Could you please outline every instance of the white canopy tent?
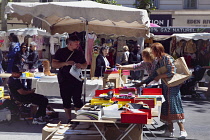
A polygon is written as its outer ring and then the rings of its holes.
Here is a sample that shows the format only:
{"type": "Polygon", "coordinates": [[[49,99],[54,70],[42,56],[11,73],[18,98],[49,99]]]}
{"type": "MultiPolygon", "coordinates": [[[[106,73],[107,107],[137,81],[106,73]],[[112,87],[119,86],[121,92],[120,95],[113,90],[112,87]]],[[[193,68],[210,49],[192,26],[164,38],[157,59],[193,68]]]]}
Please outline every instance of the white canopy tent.
{"type": "Polygon", "coordinates": [[[146,10],[132,8],[120,6],[104,4],[99,3],[91,1],[77,1],[73,2],[60,2],[38,3],[21,3],[9,2],[6,8],[5,13],[10,14],[14,17],[16,17],[26,23],[30,24],[33,18],[34,19],[33,24],[40,27],[40,26],[45,29],[52,34],[57,33],[61,33],[66,32],[71,33],[77,31],[79,32],[84,30],[89,32],[93,31],[98,34],[114,34],[120,36],[124,35],[130,37],[146,37],[149,33],[149,28],[150,24],[148,15],[146,10]],[[42,20],[42,25],[37,25],[34,18],[42,20]]]}
{"type": "Polygon", "coordinates": [[[200,40],[198,39],[206,40],[210,39],[210,33],[185,33],[181,34],[180,32],[180,34],[164,35],[155,35],[151,33],[150,35],[152,36],[149,36],[155,40],[159,41],[160,40],[164,40],[168,39],[172,37],[175,37],[177,41],[184,40],[188,41],[189,40],[193,39],[194,40],[200,40]]]}
{"type": "Polygon", "coordinates": [[[183,34],[173,34],[172,37],[176,37],[177,42],[178,41],[182,40],[182,39],[187,41],[191,39],[196,40],[203,39],[201,40],[206,40],[210,39],[210,33],[190,33],[186,34],[187,33],[183,34]]]}
{"type": "Polygon", "coordinates": [[[18,35],[25,36],[29,35],[30,36],[37,35],[48,36],[52,36],[47,32],[45,31],[47,30],[44,30],[36,28],[20,28],[18,29],[11,29],[7,31],[6,35],[9,36],[11,32],[12,33],[13,33],[18,36],[18,35]]]}
{"type": "MultiPolygon", "coordinates": [[[[137,37],[142,37],[146,38],[149,34],[149,29],[150,23],[147,11],[145,10],[113,5],[103,4],[91,1],[76,1],[74,2],[59,2],[37,3],[19,3],[9,2],[5,9],[5,13],[9,14],[13,17],[16,17],[26,23],[30,24],[33,18],[33,23],[36,27],[40,27],[46,30],[52,34],[66,32],[71,33],[77,31],[77,32],[86,31],[86,34],[93,31],[97,34],[106,34],[108,35],[113,34],[118,36],[137,37]],[[41,24],[36,22],[37,18],[43,22],[41,24]]],[[[84,92],[86,91],[86,87],[84,85],[84,92]]],[[[86,78],[86,71],[85,76],[86,78]]]]}

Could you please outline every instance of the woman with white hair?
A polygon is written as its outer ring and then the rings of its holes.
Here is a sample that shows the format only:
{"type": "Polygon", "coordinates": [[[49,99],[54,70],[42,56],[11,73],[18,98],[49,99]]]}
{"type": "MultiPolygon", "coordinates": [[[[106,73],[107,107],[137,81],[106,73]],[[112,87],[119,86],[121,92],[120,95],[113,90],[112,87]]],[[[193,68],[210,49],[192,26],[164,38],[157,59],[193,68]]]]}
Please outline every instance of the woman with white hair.
{"type": "Polygon", "coordinates": [[[125,65],[130,64],[128,62],[130,51],[129,53],[129,49],[128,46],[123,46],[123,51],[124,51],[122,55],[121,61],[121,65],[125,65]]]}
{"type": "MultiPolygon", "coordinates": [[[[37,44],[35,42],[31,42],[30,45],[29,55],[25,63],[28,64],[29,68],[29,72],[38,72],[38,61],[39,59],[38,54],[36,50],[37,44]]],[[[27,89],[31,89],[31,85],[32,81],[31,79],[27,79],[27,89]]]]}

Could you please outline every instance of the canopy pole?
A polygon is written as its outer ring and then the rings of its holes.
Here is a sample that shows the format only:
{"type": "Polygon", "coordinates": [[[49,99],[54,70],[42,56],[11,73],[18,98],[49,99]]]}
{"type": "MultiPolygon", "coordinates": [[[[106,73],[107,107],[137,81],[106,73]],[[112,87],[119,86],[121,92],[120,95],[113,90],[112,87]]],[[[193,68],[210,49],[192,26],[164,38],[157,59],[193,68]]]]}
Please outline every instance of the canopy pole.
{"type": "MultiPolygon", "coordinates": [[[[86,102],[86,87],[87,73],[86,75],[87,72],[85,68],[84,75],[84,84],[83,88],[84,87],[83,92],[84,96],[83,94],[84,105],[86,102]]],[[[85,29],[86,33],[85,40],[85,54],[86,54],[88,43],[88,22],[86,19],[85,24],[85,29]]]]}

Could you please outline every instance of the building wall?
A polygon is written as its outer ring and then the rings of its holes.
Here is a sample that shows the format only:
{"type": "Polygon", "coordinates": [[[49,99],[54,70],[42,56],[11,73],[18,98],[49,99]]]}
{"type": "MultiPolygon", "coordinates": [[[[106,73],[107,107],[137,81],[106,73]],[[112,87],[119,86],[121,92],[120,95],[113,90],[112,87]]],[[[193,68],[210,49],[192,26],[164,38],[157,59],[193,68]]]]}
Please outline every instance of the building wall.
{"type": "Polygon", "coordinates": [[[183,8],[182,4],[183,6],[182,1],[183,0],[159,0],[159,7],[158,5],[159,8],[157,9],[163,10],[167,10],[178,9],[182,9],[183,8]]]}
{"type": "Polygon", "coordinates": [[[184,5],[184,1],[186,0],[159,0],[159,4],[158,6],[159,8],[157,10],[151,11],[151,14],[156,14],[154,15],[160,16],[164,14],[167,14],[172,16],[172,25],[170,26],[185,27],[210,27],[210,15],[209,17],[210,9],[210,0],[197,0],[197,8],[195,9],[185,9],[184,5]]]}
{"type": "Polygon", "coordinates": [[[39,2],[39,0],[21,0],[21,2],[39,2]]]}
{"type": "MultiPolygon", "coordinates": [[[[159,8],[157,9],[162,10],[177,10],[184,9],[184,0],[157,0],[159,4],[159,8]]],[[[208,9],[210,9],[210,0],[197,0],[197,9],[203,10],[208,9]]]]}
{"type": "Polygon", "coordinates": [[[123,6],[130,7],[134,7],[134,5],[136,1],[137,0],[116,0],[117,2],[117,4],[119,4],[123,6]]]}

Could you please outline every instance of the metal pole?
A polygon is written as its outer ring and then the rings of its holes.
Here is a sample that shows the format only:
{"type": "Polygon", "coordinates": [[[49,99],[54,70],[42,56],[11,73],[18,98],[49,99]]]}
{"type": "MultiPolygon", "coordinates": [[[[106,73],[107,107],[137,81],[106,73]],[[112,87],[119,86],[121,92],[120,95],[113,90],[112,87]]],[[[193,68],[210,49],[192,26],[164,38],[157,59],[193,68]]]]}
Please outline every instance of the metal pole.
{"type": "Polygon", "coordinates": [[[1,30],[3,31],[7,31],[7,14],[5,14],[5,8],[8,2],[8,0],[2,0],[1,3],[1,17],[2,23],[1,30]]]}
{"type": "MultiPolygon", "coordinates": [[[[86,33],[85,42],[86,40],[85,47],[85,54],[86,54],[88,43],[88,22],[86,19],[85,24],[85,29],[86,33]]],[[[83,93],[84,94],[83,96],[84,100],[83,98],[84,102],[85,105],[86,101],[86,81],[87,75],[86,74],[86,70],[85,68],[84,75],[84,84],[83,88],[84,86],[83,93]]]]}

